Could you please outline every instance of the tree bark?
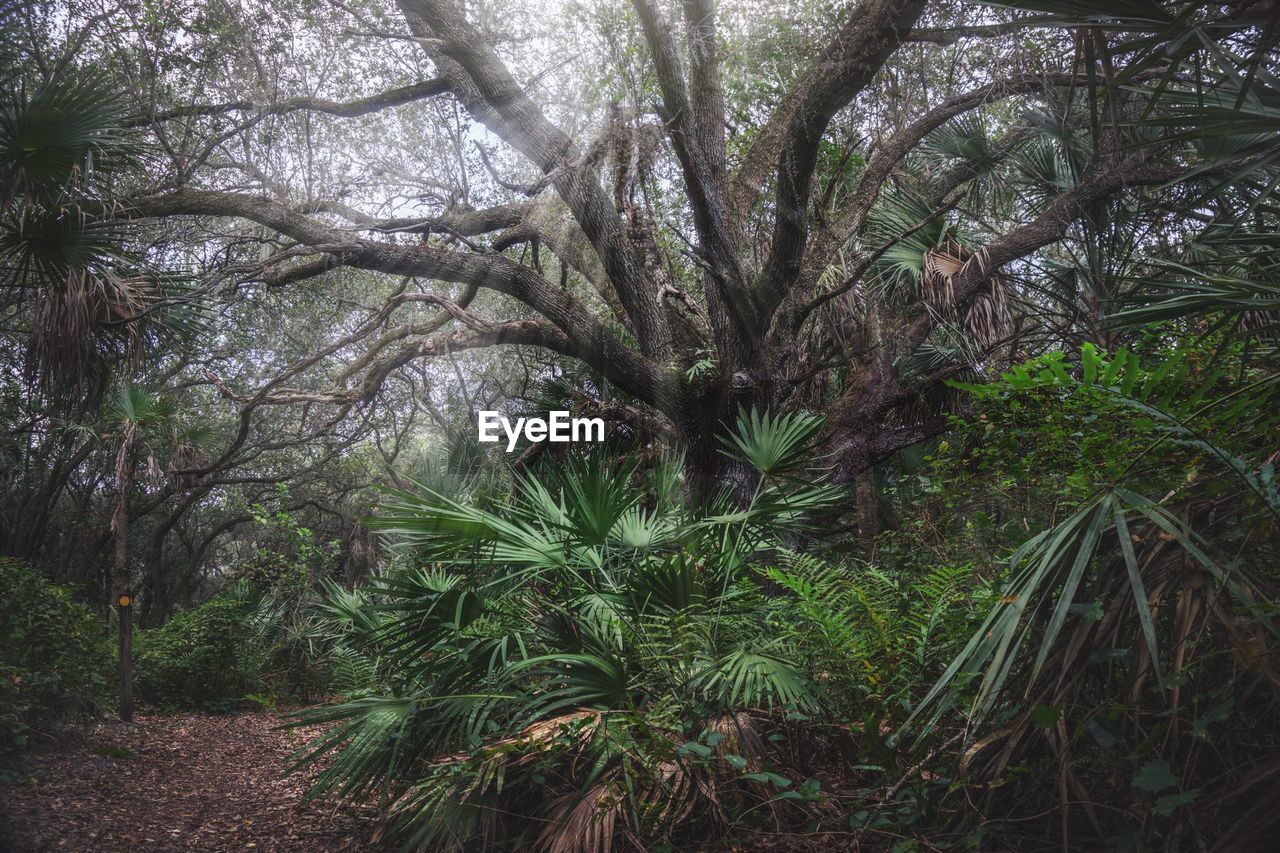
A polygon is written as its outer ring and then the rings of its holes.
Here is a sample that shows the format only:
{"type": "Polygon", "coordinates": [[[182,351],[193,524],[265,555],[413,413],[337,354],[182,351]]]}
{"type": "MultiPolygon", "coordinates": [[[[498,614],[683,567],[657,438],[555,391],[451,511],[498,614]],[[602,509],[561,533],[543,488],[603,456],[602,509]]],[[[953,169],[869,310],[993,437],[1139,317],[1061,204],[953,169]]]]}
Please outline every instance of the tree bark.
{"type": "Polygon", "coordinates": [[[876,536],[878,532],[878,511],[874,472],[873,468],[868,467],[857,476],[855,497],[858,537],[866,559],[874,561],[876,536]]]}

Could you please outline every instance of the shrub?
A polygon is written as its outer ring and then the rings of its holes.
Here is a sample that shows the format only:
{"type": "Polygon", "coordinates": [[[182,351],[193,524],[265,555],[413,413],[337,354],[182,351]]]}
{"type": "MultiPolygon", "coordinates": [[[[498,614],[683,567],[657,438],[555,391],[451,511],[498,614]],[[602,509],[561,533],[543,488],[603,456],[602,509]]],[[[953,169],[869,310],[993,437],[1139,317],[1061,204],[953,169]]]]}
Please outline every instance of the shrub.
{"type": "Polygon", "coordinates": [[[251,623],[252,609],[246,602],[233,597],[219,596],[195,608],[177,614],[160,628],[139,633],[136,659],[136,686],[141,701],[163,708],[223,711],[232,707],[259,688],[264,652],[251,623]]]}
{"type": "Polygon", "coordinates": [[[89,607],[76,601],[69,589],[51,584],[34,569],[14,559],[0,558],[0,588],[5,591],[4,618],[0,620],[0,760],[12,759],[23,751],[38,719],[46,723],[95,712],[105,694],[111,657],[101,624],[89,607]]]}
{"type": "Polygon", "coordinates": [[[614,462],[597,450],[522,476],[515,496],[492,509],[461,502],[421,484],[416,491],[394,491],[379,517],[366,523],[397,534],[407,564],[352,594],[331,587],[323,618],[336,629],[335,648],[364,652],[365,683],[377,688],[339,705],[305,711],[299,722],[332,723],[301,763],[326,760],[313,792],[354,798],[389,788],[392,820],[410,847],[436,849],[501,838],[512,847],[603,850],[625,835],[634,846],[672,845],[689,834],[715,832],[804,815],[818,798],[817,779],[795,786],[783,773],[785,728],[813,718],[827,719],[831,702],[814,678],[796,664],[805,641],[772,621],[783,605],[762,591],[762,572],[815,513],[835,507],[841,496],[833,487],[809,483],[803,466],[822,421],[798,414],[775,418],[750,414],[726,440],[727,451],[761,475],[750,501],[739,506],[725,496],[702,507],[686,506],[674,462],[661,462],[644,475],[638,461],[614,462]]]}

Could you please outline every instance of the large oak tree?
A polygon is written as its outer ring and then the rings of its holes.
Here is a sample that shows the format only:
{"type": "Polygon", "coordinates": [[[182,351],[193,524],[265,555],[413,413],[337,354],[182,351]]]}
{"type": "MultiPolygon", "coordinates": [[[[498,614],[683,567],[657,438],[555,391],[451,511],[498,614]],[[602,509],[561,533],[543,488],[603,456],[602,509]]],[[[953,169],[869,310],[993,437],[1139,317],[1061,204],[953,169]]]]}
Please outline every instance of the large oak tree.
{"type": "MultiPolygon", "coordinates": [[[[1011,274],[1135,191],[1176,196],[1181,182],[1203,183],[1225,167],[1188,142],[1179,121],[1150,122],[1169,92],[1196,91],[1206,42],[1174,37],[1184,30],[1223,40],[1258,34],[1267,4],[1150,4],[1122,19],[1084,2],[1066,30],[1035,30],[1046,18],[1000,13],[962,27],[949,4],[863,0],[820,17],[822,43],[796,46],[778,96],[752,100],[751,50],[737,30],[731,54],[711,0],[635,0],[615,24],[638,48],[622,58],[597,56],[602,74],[623,63],[641,76],[630,101],[616,99],[566,130],[552,94],[515,69],[492,9],[444,0],[401,0],[374,22],[345,6],[365,42],[419,51],[432,73],[350,101],[253,89],[240,99],[152,101],[129,122],[172,150],[176,140],[198,136],[163,183],[112,202],[111,210],[137,224],[198,216],[216,244],[221,222],[241,220],[264,228],[271,249],[239,273],[274,287],[297,287],[350,267],[403,282],[330,344],[255,388],[210,379],[246,412],[265,404],[308,403],[354,407],[373,400],[387,377],[408,364],[480,348],[534,346],[582,362],[636,402],[627,410],[679,439],[696,488],[706,489],[729,474],[714,437],[740,407],[815,409],[829,416],[824,443],[837,479],[846,482],[944,427],[942,383],[957,372],[1000,363],[1037,324],[1010,312],[1011,274]],[[427,99],[457,104],[484,130],[458,130],[453,141],[480,147],[494,204],[472,205],[465,169],[412,177],[448,190],[429,214],[384,216],[328,186],[287,186],[264,166],[235,159],[266,121],[287,116],[355,118],[393,111],[427,99]],[[997,205],[968,204],[971,190],[1052,121],[1030,122],[1019,105],[1056,111],[1067,166],[1041,190],[997,205]],[[957,47],[1003,39],[1002,66],[947,78],[931,92],[907,92],[913,78],[901,70],[956,60],[957,47]],[[979,128],[970,153],[923,172],[917,161],[948,127],[979,128]],[[906,252],[920,273],[910,288],[888,288],[883,263],[906,252]],[[341,356],[342,368],[325,388],[299,381],[315,365],[341,356]],[[983,224],[976,238],[959,239],[947,223],[959,218],[983,224]],[[253,179],[239,183],[223,178],[229,169],[253,179]],[[876,214],[896,202],[897,217],[876,214]]],[[[369,173],[350,182],[388,180],[369,163],[369,173]]]]}

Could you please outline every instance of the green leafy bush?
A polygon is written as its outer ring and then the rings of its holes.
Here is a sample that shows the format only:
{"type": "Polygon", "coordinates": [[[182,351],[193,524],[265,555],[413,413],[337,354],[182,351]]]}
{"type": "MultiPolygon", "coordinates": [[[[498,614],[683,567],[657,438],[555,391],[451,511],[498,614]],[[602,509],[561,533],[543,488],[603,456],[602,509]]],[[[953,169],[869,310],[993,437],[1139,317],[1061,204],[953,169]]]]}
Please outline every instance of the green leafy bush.
{"type": "Polygon", "coordinates": [[[75,600],[69,589],[48,583],[36,570],[15,560],[0,557],[0,588],[5,591],[4,618],[0,620],[0,760],[10,759],[22,751],[38,721],[47,722],[95,712],[104,695],[111,656],[101,626],[91,609],[75,600]]]}
{"type": "Polygon", "coordinates": [[[197,607],[176,615],[162,627],[140,633],[136,658],[136,684],[140,700],[159,707],[222,711],[234,706],[260,687],[261,671],[266,654],[252,624],[253,608],[245,600],[232,596],[219,596],[197,607]]]}
{"type": "MultiPolygon", "coordinates": [[[[1015,792],[985,812],[1046,807],[1062,796],[1057,783],[1069,749],[1082,800],[1131,797],[1130,814],[1101,815],[1092,831],[1167,846],[1191,815],[1265,810],[1267,782],[1247,770],[1262,755],[1276,755],[1275,652],[1277,597],[1276,519],[1280,518],[1274,452],[1280,386],[1236,345],[1164,348],[1158,342],[1106,354],[1085,343],[1077,353],[1049,352],[980,385],[965,384],[967,417],[924,458],[925,465],[897,477],[892,495],[902,507],[898,530],[880,537],[878,559],[918,575],[917,560],[969,561],[999,588],[983,619],[972,625],[947,669],[915,703],[909,729],[923,749],[955,734],[960,719],[974,739],[957,760],[934,763],[929,772],[1015,792]]],[[[1244,848],[1237,833],[1220,849],[1244,848]]]]}

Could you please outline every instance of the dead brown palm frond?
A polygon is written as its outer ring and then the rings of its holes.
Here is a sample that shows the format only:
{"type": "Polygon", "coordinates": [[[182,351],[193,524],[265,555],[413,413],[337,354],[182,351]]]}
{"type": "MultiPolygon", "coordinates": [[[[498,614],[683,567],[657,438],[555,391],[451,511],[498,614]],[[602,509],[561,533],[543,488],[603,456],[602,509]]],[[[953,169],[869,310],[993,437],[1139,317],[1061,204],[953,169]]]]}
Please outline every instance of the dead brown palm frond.
{"type": "Polygon", "coordinates": [[[1003,768],[1000,758],[1000,752],[994,751],[994,747],[999,747],[1019,738],[1026,728],[1026,720],[1019,720],[1013,724],[1002,728],[971,743],[963,752],[958,763],[958,772],[971,784],[983,785],[999,775],[1003,768]]]}
{"type": "Polygon", "coordinates": [[[97,385],[104,373],[102,345],[107,342],[99,340],[94,332],[102,295],[102,281],[86,270],[70,271],[57,286],[44,286],[37,291],[32,308],[30,332],[27,344],[26,373],[28,381],[40,380],[47,388],[56,387],[82,393],[97,385]]]}
{"type": "MultiPolygon", "coordinates": [[[[950,236],[940,245],[926,252],[923,263],[922,294],[927,305],[942,316],[954,318],[962,309],[961,324],[967,336],[984,349],[994,346],[1007,335],[1009,327],[1009,311],[1006,285],[999,274],[992,273],[965,306],[957,305],[952,279],[976,254],[950,236]]],[[[977,262],[982,263],[982,257],[978,257],[977,262]]]]}
{"type": "Polygon", "coordinates": [[[156,305],[163,297],[158,281],[154,277],[137,275],[123,277],[107,274],[109,286],[102,289],[103,306],[101,322],[113,324],[127,324],[138,318],[156,305]]]}
{"type": "Polygon", "coordinates": [[[687,766],[677,761],[665,761],[658,764],[653,774],[653,782],[641,796],[641,801],[647,805],[658,822],[668,825],[680,824],[692,814],[697,799],[692,796],[692,779],[687,766]]]}
{"type": "MultiPolygon", "coordinates": [[[[591,710],[577,710],[531,723],[515,735],[487,743],[480,752],[481,756],[502,755],[514,755],[517,763],[526,763],[537,758],[539,748],[549,747],[555,739],[563,734],[573,733],[579,741],[587,741],[594,732],[594,726],[577,724],[588,720],[598,724],[605,717],[603,712],[591,710]]],[[[439,766],[463,763],[475,757],[475,752],[460,752],[439,758],[432,764],[439,766]]]]}
{"type": "Polygon", "coordinates": [[[104,389],[108,361],[134,356],[140,351],[141,327],[137,321],[162,300],[159,282],[152,278],[138,276],[120,277],[106,271],[84,268],[67,269],[58,279],[43,282],[36,288],[31,310],[25,364],[27,381],[40,384],[50,396],[59,400],[74,399],[96,401],[104,389]]]}
{"type": "Polygon", "coordinates": [[[979,290],[971,302],[964,318],[964,328],[967,335],[984,349],[993,347],[1006,338],[1009,330],[1010,320],[1006,287],[1000,276],[994,274],[985,286],[979,290]]]}
{"type": "Polygon", "coordinates": [[[497,741],[491,745],[495,748],[517,747],[521,752],[519,763],[527,763],[535,760],[539,749],[547,748],[558,738],[564,735],[572,735],[577,743],[581,745],[590,739],[604,719],[603,712],[591,710],[578,710],[530,724],[514,736],[497,741]]]}
{"type": "Polygon", "coordinates": [[[172,487],[181,490],[195,487],[203,483],[206,477],[198,474],[185,473],[206,467],[211,461],[203,449],[196,444],[180,441],[174,448],[169,461],[167,471],[172,487]]]}
{"type": "Polygon", "coordinates": [[[573,792],[553,800],[547,807],[547,821],[536,842],[536,847],[546,853],[607,853],[613,849],[616,828],[625,803],[607,779],[596,783],[583,793],[573,792]]]}
{"type": "MultiPolygon", "coordinates": [[[[578,710],[534,722],[514,735],[487,743],[478,750],[456,753],[435,759],[428,764],[430,782],[405,788],[388,803],[385,817],[374,839],[403,832],[406,825],[420,821],[425,809],[434,819],[453,826],[446,833],[454,841],[439,849],[462,849],[465,838],[487,843],[497,831],[503,813],[494,806],[519,775],[536,772],[537,761],[544,760],[550,750],[567,746],[571,750],[585,750],[594,738],[605,715],[598,711],[578,710]]],[[[594,853],[611,850],[617,815],[627,803],[612,796],[608,780],[603,778],[581,795],[575,792],[553,799],[547,806],[548,820],[537,841],[538,848],[572,853],[594,853]]]]}
{"type": "Polygon", "coordinates": [[[968,255],[967,251],[953,239],[948,239],[941,245],[926,252],[924,257],[922,283],[924,301],[942,316],[952,316],[956,310],[955,297],[952,281],[953,277],[964,265],[968,255]]]}
{"type": "Polygon", "coordinates": [[[164,472],[154,452],[149,452],[146,461],[146,466],[148,482],[154,488],[160,488],[165,482],[164,472]]]}
{"type": "Polygon", "coordinates": [[[351,525],[346,534],[344,572],[347,583],[353,586],[372,575],[377,564],[378,554],[378,535],[358,522],[351,525]]]}
{"type": "Polygon", "coordinates": [[[746,768],[753,772],[759,770],[762,759],[766,752],[764,740],[760,735],[751,717],[744,710],[724,714],[709,721],[707,727],[711,731],[722,735],[723,739],[716,748],[718,755],[740,755],[747,763],[746,768]]]}

